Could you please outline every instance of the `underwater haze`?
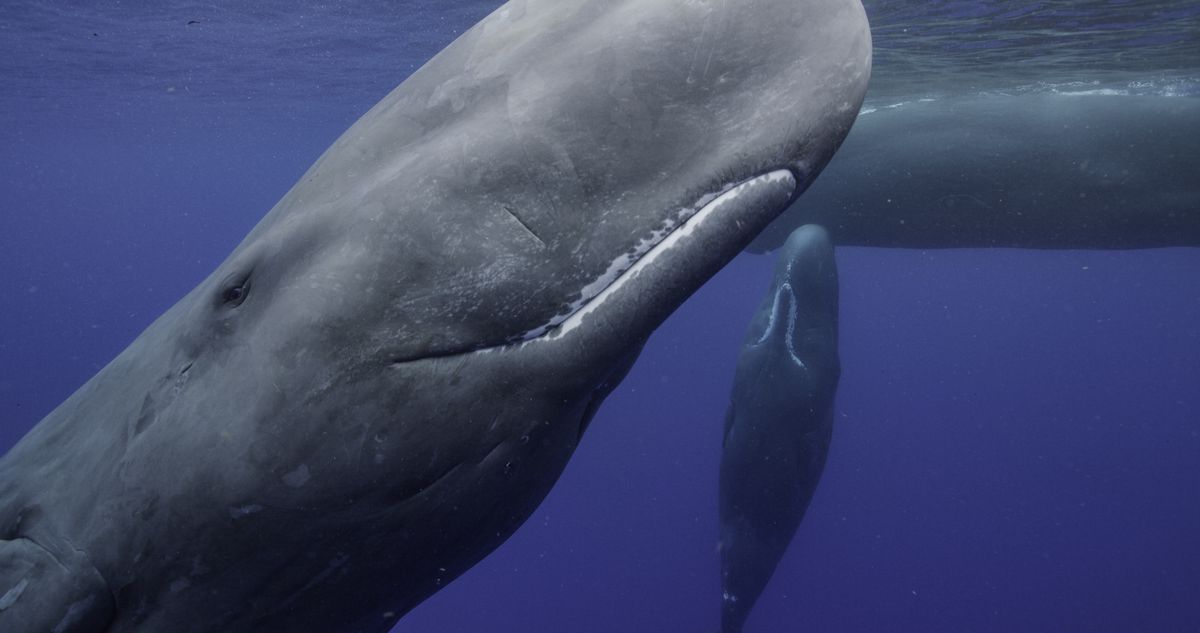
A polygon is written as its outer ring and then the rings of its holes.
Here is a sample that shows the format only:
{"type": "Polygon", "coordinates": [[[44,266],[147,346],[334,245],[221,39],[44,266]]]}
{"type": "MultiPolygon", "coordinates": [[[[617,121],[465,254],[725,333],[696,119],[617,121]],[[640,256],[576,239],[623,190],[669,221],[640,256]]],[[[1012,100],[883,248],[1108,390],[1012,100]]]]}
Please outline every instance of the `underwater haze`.
{"type": "MultiPolygon", "coordinates": [[[[1200,281],[1200,247],[1136,250],[904,249],[840,247],[842,380],[835,407],[834,437],[824,477],[795,539],[747,625],[747,633],[921,631],[925,632],[1200,631],[1200,281]]],[[[6,0],[0,8],[0,453],[6,450],[211,271],[335,138],[387,92],[500,3],[473,1],[55,3],[6,0]]],[[[548,498],[504,546],[401,620],[396,633],[512,632],[622,633],[710,633],[718,627],[721,591],[717,551],[717,476],[723,420],[744,329],[771,280],[772,256],[743,254],[658,329],[630,374],[599,411],[574,458],[548,498]]],[[[1009,99],[1019,111],[1022,97],[1200,99],[1200,4],[1180,1],[1066,0],[1036,2],[888,0],[865,2],[876,44],[870,109],[963,96],[1009,99]]]]}

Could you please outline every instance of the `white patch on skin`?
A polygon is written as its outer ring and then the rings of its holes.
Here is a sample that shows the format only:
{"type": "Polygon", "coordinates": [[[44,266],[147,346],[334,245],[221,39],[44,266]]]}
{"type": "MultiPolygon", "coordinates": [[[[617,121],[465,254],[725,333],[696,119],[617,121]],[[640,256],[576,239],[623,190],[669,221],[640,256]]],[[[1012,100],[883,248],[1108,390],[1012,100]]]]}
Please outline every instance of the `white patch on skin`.
{"type": "Polygon", "coordinates": [[[29,583],[28,579],[22,579],[19,583],[7,591],[0,599],[0,611],[7,609],[17,602],[29,583]]]}
{"type": "Polygon", "coordinates": [[[790,283],[786,282],[781,284],[775,295],[768,323],[762,335],[755,344],[757,346],[765,343],[776,326],[775,320],[779,310],[781,300],[788,300],[787,325],[785,337],[785,345],[789,355],[795,364],[802,369],[807,369],[806,363],[795,354],[794,341],[795,321],[798,303],[790,283]]]}
{"type": "Polygon", "coordinates": [[[564,313],[556,316],[547,323],[524,334],[521,338],[526,342],[544,338],[554,339],[566,334],[580,325],[584,317],[596,309],[639,272],[670,250],[723,207],[739,198],[748,189],[761,184],[774,185],[794,178],[789,170],[777,170],[734,186],[729,184],[719,192],[702,196],[695,205],[679,210],[673,220],[664,221],[663,226],[639,242],[632,253],[626,253],[614,260],[603,274],[580,291],[580,299],[572,303],[564,313]]]}
{"type": "Polygon", "coordinates": [[[723,592],[723,599],[728,602],[735,603],[738,601],[738,597],[728,592],[723,592]]]}
{"type": "Polygon", "coordinates": [[[305,485],[311,478],[308,467],[304,463],[294,470],[286,474],[282,478],[283,482],[290,487],[295,488],[299,488],[305,485]]]}
{"type": "MultiPolygon", "coordinates": [[[[231,518],[238,519],[261,511],[263,507],[257,504],[250,504],[236,507],[231,507],[229,510],[231,518]]],[[[285,475],[285,483],[287,479],[285,475]]]]}
{"type": "Polygon", "coordinates": [[[1129,90],[1123,90],[1108,88],[1100,88],[1102,89],[1071,91],[1061,91],[1055,90],[1055,93],[1065,96],[1130,96],[1129,90]]]}
{"type": "Polygon", "coordinates": [[[764,343],[769,337],[775,327],[776,316],[779,310],[779,305],[784,293],[785,287],[790,293],[790,286],[785,283],[776,291],[773,301],[772,307],[769,312],[769,320],[760,337],[755,343],[756,346],[764,343]]]}

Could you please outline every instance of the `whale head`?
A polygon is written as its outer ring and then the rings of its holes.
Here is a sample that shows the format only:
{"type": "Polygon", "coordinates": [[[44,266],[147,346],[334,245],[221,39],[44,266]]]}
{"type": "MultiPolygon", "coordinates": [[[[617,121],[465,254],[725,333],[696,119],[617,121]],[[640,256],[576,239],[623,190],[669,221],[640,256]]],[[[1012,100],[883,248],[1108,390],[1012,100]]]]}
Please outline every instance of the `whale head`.
{"type": "MultiPolygon", "coordinates": [[[[774,373],[786,372],[795,376],[786,383],[805,386],[818,392],[830,392],[829,381],[836,383],[841,373],[837,358],[838,310],[838,277],[829,234],[823,227],[806,225],[794,230],[779,250],[771,288],[749,326],[743,350],[743,361],[758,366],[771,367],[774,373]]],[[[785,402],[792,402],[794,406],[802,406],[804,400],[789,392],[776,394],[785,402]]]]}

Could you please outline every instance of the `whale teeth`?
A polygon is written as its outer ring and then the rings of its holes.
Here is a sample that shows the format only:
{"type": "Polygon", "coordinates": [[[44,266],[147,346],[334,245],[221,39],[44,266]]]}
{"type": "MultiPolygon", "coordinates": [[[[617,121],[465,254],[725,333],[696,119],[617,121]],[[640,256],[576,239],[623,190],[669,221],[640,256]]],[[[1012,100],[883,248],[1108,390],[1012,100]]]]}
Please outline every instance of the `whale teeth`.
{"type": "Polygon", "coordinates": [[[643,239],[633,250],[618,257],[603,274],[580,291],[580,299],[572,303],[567,310],[556,316],[547,323],[526,333],[518,339],[526,343],[547,338],[557,339],[579,326],[585,316],[596,309],[628,280],[670,250],[724,206],[733,202],[750,189],[759,186],[795,185],[795,177],[788,169],[773,171],[739,183],[724,186],[716,193],[705,194],[693,205],[677,212],[674,221],[668,220],[648,237],[643,239]]]}

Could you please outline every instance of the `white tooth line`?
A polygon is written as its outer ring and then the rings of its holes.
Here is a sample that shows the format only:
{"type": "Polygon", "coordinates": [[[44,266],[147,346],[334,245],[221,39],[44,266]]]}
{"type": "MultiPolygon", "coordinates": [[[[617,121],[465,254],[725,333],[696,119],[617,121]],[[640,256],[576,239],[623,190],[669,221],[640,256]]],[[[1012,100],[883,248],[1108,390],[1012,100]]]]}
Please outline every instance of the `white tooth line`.
{"type": "MultiPolygon", "coordinates": [[[[784,282],[776,292],[774,296],[771,310],[769,314],[769,318],[768,323],[762,335],[753,345],[759,345],[766,341],[775,326],[776,315],[778,311],[782,289],[787,288],[793,302],[795,301],[795,297],[791,290],[790,282],[784,282]]],[[[792,272],[795,260],[788,261],[788,264],[785,273],[785,278],[790,280],[792,276],[792,272]]]]}
{"type": "Polygon", "coordinates": [[[761,337],[756,341],[755,346],[761,345],[767,341],[776,326],[775,322],[781,299],[786,292],[788,304],[787,327],[785,338],[785,346],[794,363],[802,369],[807,369],[805,362],[795,354],[794,335],[796,315],[798,309],[797,300],[790,282],[784,282],[776,291],[772,306],[768,323],[761,337]]]}
{"type": "Polygon", "coordinates": [[[761,184],[774,185],[794,178],[789,170],[776,170],[725,189],[718,194],[706,194],[693,206],[682,210],[676,215],[680,219],[673,228],[668,221],[664,227],[639,243],[632,254],[623,254],[611,263],[605,273],[581,290],[581,299],[571,304],[569,311],[552,319],[546,324],[528,332],[522,338],[525,344],[538,340],[552,340],[562,336],[579,326],[583,318],[595,310],[640,271],[672,248],[683,238],[689,235],[719,208],[734,200],[751,187],[761,184]]]}

